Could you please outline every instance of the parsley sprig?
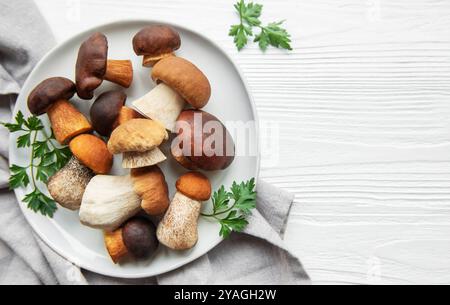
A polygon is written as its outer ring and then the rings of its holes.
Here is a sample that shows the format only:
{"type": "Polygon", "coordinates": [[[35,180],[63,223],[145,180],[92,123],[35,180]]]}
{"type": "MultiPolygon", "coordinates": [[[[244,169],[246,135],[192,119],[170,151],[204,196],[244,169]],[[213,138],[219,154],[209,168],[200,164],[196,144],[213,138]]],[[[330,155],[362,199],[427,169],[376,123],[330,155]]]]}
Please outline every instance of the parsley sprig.
{"type": "Polygon", "coordinates": [[[254,41],[258,43],[261,50],[266,51],[269,45],[278,48],[292,50],[290,43],[290,34],[282,27],[283,21],[269,23],[267,26],[263,26],[259,18],[260,18],[263,5],[251,2],[247,4],[243,0],[239,0],[234,6],[240,17],[240,24],[232,25],[228,35],[234,37],[234,42],[239,51],[245,46],[247,45],[249,37],[254,36],[254,41]],[[253,28],[258,28],[260,31],[258,35],[254,35],[253,28]]]}
{"type": "Polygon", "coordinates": [[[40,181],[46,184],[50,177],[66,164],[71,156],[70,148],[66,147],[62,147],[58,145],[54,137],[53,133],[48,134],[41,120],[35,116],[31,116],[26,119],[20,110],[15,117],[13,123],[0,123],[11,132],[20,132],[21,134],[17,139],[17,148],[31,148],[29,160],[29,164],[25,166],[20,166],[13,163],[10,167],[11,175],[9,179],[9,185],[10,189],[14,189],[22,187],[26,187],[31,184],[33,190],[26,194],[23,200],[32,211],[38,212],[45,216],[53,217],[54,213],[57,208],[55,201],[43,193],[40,189],[37,182],[40,181]]]}
{"type": "Polygon", "coordinates": [[[226,191],[223,185],[216,191],[214,193],[212,197],[213,208],[212,213],[208,214],[202,213],[201,215],[205,217],[211,217],[217,220],[221,225],[219,235],[227,238],[232,231],[241,232],[248,224],[247,217],[251,214],[251,210],[256,207],[255,179],[253,178],[246,182],[242,182],[239,184],[234,181],[229,192],[226,191]]]}

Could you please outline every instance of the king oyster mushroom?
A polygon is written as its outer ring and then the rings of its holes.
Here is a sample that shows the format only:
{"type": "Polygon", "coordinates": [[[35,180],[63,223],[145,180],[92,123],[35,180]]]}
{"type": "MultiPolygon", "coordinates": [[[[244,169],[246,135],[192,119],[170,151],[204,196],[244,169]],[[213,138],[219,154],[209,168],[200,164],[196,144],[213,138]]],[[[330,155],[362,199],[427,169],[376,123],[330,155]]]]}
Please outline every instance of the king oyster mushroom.
{"type": "Polygon", "coordinates": [[[125,168],[137,168],[154,165],[167,159],[161,151],[160,151],[158,147],[164,140],[168,139],[168,134],[162,125],[155,121],[147,119],[132,119],[120,125],[112,132],[108,144],[108,149],[113,154],[123,153],[123,159],[122,166],[125,168]]]}
{"type": "Polygon", "coordinates": [[[190,104],[193,108],[198,109],[204,107],[207,103],[211,94],[211,89],[210,84],[206,76],[193,64],[187,60],[179,57],[171,56],[161,60],[153,67],[151,77],[158,85],[144,96],[132,103],[133,107],[143,115],[153,120],[160,121],[167,130],[174,132],[176,120],[185,105],[185,101],[190,104]]]}
{"type": "Polygon", "coordinates": [[[73,155],[67,164],[50,178],[47,185],[50,194],[54,200],[64,207],[72,210],[76,210],[80,207],[85,189],[92,177],[96,174],[104,174],[109,172],[112,166],[113,161],[112,156],[107,149],[106,144],[99,138],[93,135],[88,134],[84,134],[76,137],[70,142],[69,147],[73,155]]]}
{"type": "Polygon", "coordinates": [[[198,235],[197,224],[200,213],[202,202],[209,199],[211,195],[211,185],[209,179],[199,172],[190,172],[183,175],[177,180],[176,185],[177,191],[167,211],[157,228],[157,237],[160,243],[174,250],[184,250],[192,248],[196,243],[198,239],[198,235]]]}

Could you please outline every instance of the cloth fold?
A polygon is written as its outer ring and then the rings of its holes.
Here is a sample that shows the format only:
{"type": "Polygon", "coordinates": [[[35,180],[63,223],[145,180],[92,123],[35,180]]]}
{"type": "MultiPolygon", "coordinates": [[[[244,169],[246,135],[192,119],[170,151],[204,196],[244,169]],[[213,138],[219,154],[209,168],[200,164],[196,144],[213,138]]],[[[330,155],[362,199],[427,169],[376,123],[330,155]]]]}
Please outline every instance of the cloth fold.
{"type": "MultiPolygon", "coordinates": [[[[2,207],[0,214],[0,284],[191,284],[309,284],[309,279],[300,262],[284,245],[282,237],[286,222],[293,199],[292,195],[260,180],[257,186],[257,210],[251,215],[248,226],[243,233],[232,235],[208,253],[193,262],[173,271],[155,277],[143,279],[121,279],[108,277],[80,269],[51,250],[33,231],[26,221],[21,211],[13,192],[8,190],[8,182],[9,172],[7,159],[8,147],[8,134],[6,129],[0,127],[0,200],[2,207]]],[[[18,0],[14,1],[0,0],[0,77],[0,121],[7,121],[11,120],[11,111],[15,98],[28,75],[36,63],[55,42],[51,32],[32,0],[18,0]]]]}

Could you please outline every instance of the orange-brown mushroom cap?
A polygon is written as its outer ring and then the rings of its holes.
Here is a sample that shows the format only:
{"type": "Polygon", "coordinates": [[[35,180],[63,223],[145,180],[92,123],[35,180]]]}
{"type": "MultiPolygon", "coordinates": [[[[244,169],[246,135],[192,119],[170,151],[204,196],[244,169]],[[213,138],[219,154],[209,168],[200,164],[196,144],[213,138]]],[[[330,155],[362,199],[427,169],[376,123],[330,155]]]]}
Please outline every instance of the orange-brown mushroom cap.
{"type": "Polygon", "coordinates": [[[211,195],[211,185],[209,180],[206,176],[199,172],[193,171],[180,176],[176,182],[176,189],[184,195],[192,199],[200,201],[204,201],[209,199],[211,195]]]}
{"type": "Polygon", "coordinates": [[[163,82],[178,93],[183,99],[197,109],[205,106],[209,100],[211,93],[211,87],[207,78],[202,71],[189,61],[179,57],[172,56],[163,59],[156,63],[152,70],[152,79],[158,83],[163,82]]]}
{"type": "Polygon", "coordinates": [[[92,170],[95,174],[107,174],[111,169],[113,162],[113,156],[108,150],[105,142],[99,138],[93,135],[89,134],[82,134],[72,139],[69,145],[70,149],[75,157],[84,165],[92,170]]]}

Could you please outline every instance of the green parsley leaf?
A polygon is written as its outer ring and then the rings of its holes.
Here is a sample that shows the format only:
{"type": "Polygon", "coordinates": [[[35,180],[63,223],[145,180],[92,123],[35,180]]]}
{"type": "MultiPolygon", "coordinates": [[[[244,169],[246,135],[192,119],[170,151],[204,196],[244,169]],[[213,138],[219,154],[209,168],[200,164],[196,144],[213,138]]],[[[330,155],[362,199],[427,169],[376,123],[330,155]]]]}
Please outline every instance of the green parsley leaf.
{"type": "Polygon", "coordinates": [[[24,197],[23,201],[28,204],[28,208],[47,216],[52,217],[57,208],[55,202],[41,191],[36,183],[38,181],[47,182],[49,178],[65,165],[71,156],[70,148],[66,147],[61,147],[57,144],[53,134],[48,135],[41,120],[37,117],[31,116],[25,119],[23,113],[19,111],[14,118],[14,122],[8,123],[0,122],[4,126],[11,132],[22,132],[17,138],[17,148],[31,148],[30,160],[28,166],[24,167],[17,165],[10,166],[11,175],[9,179],[9,185],[11,189],[22,187],[26,187],[31,184],[34,189],[24,197]],[[34,176],[30,176],[33,172],[34,176]]]}
{"type": "Polygon", "coordinates": [[[54,213],[57,209],[55,201],[43,194],[40,190],[36,188],[35,190],[28,194],[24,197],[23,202],[27,203],[27,207],[35,212],[38,212],[45,216],[53,217],[54,213]]]}
{"type": "Polygon", "coordinates": [[[29,132],[27,133],[22,135],[17,138],[17,146],[18,148],[25,147],[29,147],[31,144],[31,132],[29,132]]]}
{"type": "Polygon", "coordinates": [[[270,23],[266,26],[263,26],[259,18],[260,18],[262,10],[262,5],[251,2],[247,4],[242,0],[241,0],[235,4],[234,7],[238,13],[240,20],[240,24],[230,26],[229,36],[234,37],[234,43],[239,51],[245,46],[247,45],[249,37],[253,37],[253,28],[255,27],[260,29],[260,33],[256,35],[253,41],[258,43],[259,46],[262,51],[266,51],[268,46],[270,45],[274,47],[288,50],[292,50],[290,36],[286,29],[281,27],[283,21],[270,23]]]}
{"type": "Polygon", "coordinates": [[[220,211],[228,207],[229,200],[230,200],[228,191],[227,193],[223,185],[219,188],[219,190],[215,192],[214,193],[212,198],[213,206],[213,211],[216,212],[220,211]]]}
{"type": "Polygon", "coordinates": [[[206,214],[202,213],[201,215],[205,217],[211,217],[217,220],[221,226],[219,233],[220,236],[227,238],[232,231],[241,232],[248,224],[247,217],[251,214],[251,210],[256,209],[256,201],[255,180],[253,178],[245,182],[241,182],[240,184],[233,182],[229,192],[226,191],[224,186],[221,186],[218,190],[214,192],[212,197],[213,211],[211,214],[206,214]]]}
{"type": "Polygon", "coordinates": [[[12,173],[9,179],[9,185],[10,189],[13,189],[21,187],[25,187],[30,183],[26,167],[22,167],[13,164],[10,168],[11,173],[12,173]]]}
{"type": "Polygon", "coordinates": [[[248,225],[248,221],[246,220],[244,215],[237,216],[236,217],[237,213],[236,211],[231,211],[227,216],[226,218],[220,220],[219,223],[221,224],[221,228],[219,233],[222,237],[226,238],[229,237],[230,233],[233,231],[238,232],[242,232],[247,225],[248,225]]]}

